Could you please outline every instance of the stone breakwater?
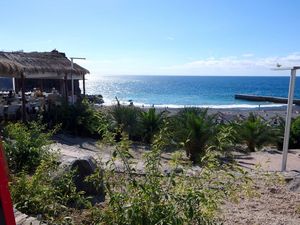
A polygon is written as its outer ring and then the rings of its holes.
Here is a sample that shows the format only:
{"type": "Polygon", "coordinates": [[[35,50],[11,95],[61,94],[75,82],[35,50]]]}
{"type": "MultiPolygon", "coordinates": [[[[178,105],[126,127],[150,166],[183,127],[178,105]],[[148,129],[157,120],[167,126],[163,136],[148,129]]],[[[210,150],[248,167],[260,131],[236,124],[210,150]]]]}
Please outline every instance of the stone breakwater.
{"type": "MultiPolygon", "coordinates": [[[[287,104],[288,100],[287,98],[278,97],[268,96],[249,95],[243,94],[236,94],[235,97],[235,99],[244,100],[252,101],[269,102],[278,103],[287,104]]],[[[294,99],[293,102],[294,104],[299,105],[300,105],[300,99],[294,99]]]]}

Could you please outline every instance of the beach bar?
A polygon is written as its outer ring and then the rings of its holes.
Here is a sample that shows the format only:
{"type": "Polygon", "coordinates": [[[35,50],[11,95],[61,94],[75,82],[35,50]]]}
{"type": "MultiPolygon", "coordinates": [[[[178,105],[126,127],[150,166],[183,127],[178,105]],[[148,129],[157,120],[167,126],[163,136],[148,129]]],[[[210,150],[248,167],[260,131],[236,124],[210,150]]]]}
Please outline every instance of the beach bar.
{"type": "MultiPolygon", "coordinates": [[[[46,92],[50,92],[50,90],[57,90],[65,99],[68,103],[68,98],[74,99],[74,96],[69,95],[74,92],[75,96],[81,96],[81,91],[79,87],[79,80],[83,80],[83,85],[85,85],[85,75],[89,73],[89,71],[75,63],[72,64],[71,60],[68,59],[65,54],[56,50],[49,52],[30,52],[28,53],[20,51],[16,52],[0,52],[0,77],[7,77],[13,79],[13,93],[20,93],[22,117],[24,122],[26,119],[26,102],[28,102],[25,95],[25,92],[30,92],[34,89],[38,88],[41,93],[46,92]]],[[[85,87],[83,87],[83,95],[85,95],[85,87]]]]}

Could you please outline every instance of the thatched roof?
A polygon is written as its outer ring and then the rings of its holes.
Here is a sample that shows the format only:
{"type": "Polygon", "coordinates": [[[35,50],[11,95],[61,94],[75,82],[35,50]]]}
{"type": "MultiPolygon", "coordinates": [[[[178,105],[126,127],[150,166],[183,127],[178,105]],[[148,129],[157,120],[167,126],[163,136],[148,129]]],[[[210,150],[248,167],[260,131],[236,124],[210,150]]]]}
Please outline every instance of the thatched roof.
{"type": "Polygon", "coordinates": [[[66,75],[70,74],[77,75],[83,75],[89,73],[89,71],[82,67],[74,63],[72,71],[71,66],[71,61],[66,57],[64,53],[58,52],[56,49],[51,52],[31,52],[27,53],[23,52],[0,52],[0,75],[7,76],[19,77],[21,73],[31,75],[35,75],[47,73],[59,75],[66,75]]]}

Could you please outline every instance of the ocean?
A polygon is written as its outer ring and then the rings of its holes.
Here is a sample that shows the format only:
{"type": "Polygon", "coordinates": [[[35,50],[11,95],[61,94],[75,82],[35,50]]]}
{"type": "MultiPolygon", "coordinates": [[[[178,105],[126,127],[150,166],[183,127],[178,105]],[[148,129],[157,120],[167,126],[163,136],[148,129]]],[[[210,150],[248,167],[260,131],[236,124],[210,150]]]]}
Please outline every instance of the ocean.
{"type": "MultiPolygon", "coordinates": [[[[235,94],[244,94],[261,95],[281,97],[288,97],[289,77],[252,76],[109,76],[98,77],[86,81],[86,86],[87,94],[102,94],[106,105],[110,105],[115,103],[115,97],[125,104],[132,100],[134,104],[138,106],[151,106],[175,108],[190,106],[218,108],[254,108],[259,106],[264,107],[275,107],[284,106],[281,104],[275,104],[267,102],[256,102],[240,100],[236,100],[234,97],[235,94]]],[[[300,98],[300,78],[297,77],[295,89],[295,98],[300,98]]]]}

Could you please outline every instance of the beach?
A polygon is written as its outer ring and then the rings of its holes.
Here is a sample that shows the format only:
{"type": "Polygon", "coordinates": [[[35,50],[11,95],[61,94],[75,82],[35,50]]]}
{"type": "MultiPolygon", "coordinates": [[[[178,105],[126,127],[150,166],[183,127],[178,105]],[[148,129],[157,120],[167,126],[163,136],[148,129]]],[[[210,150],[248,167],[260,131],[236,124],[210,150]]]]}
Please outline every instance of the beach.
{"type": "MultiPolygon", "coordinates": [[[[245,108],[217,108],[195,107],[197,108],[205,110],[207,109],[209,114],[217,114],[221,117],[226,120],[230,120],[248,117],[249,113],[253,113],[258,115],[267,120],[277,117],[281,117],[285,119],[287,110],[287,106],[280,106],[272,107],[271,105],[267,107],[245,108]]],[[[155,106],[151,107],[153,106],[135,106],[143,110],[147,110],[154,107],[155,108],[157,112],[161,112],[166,111],[170,114],[168,115],[174,115],[178,113],[179,111],[183,109],[182,107],[178,108],[174,107],[162,107],[153,105],[155,106]]],[[[292,117],[295,118],[299,116],[300,114],[300,106],[294,104],[292,112],[292,117]]],[[[108,110],[114,105],[109,105],[111,106],[102,106],[98,108],[108,110]]],[[[193,106],[188,106],[185,108],[189,108],[193,106]]]]}

